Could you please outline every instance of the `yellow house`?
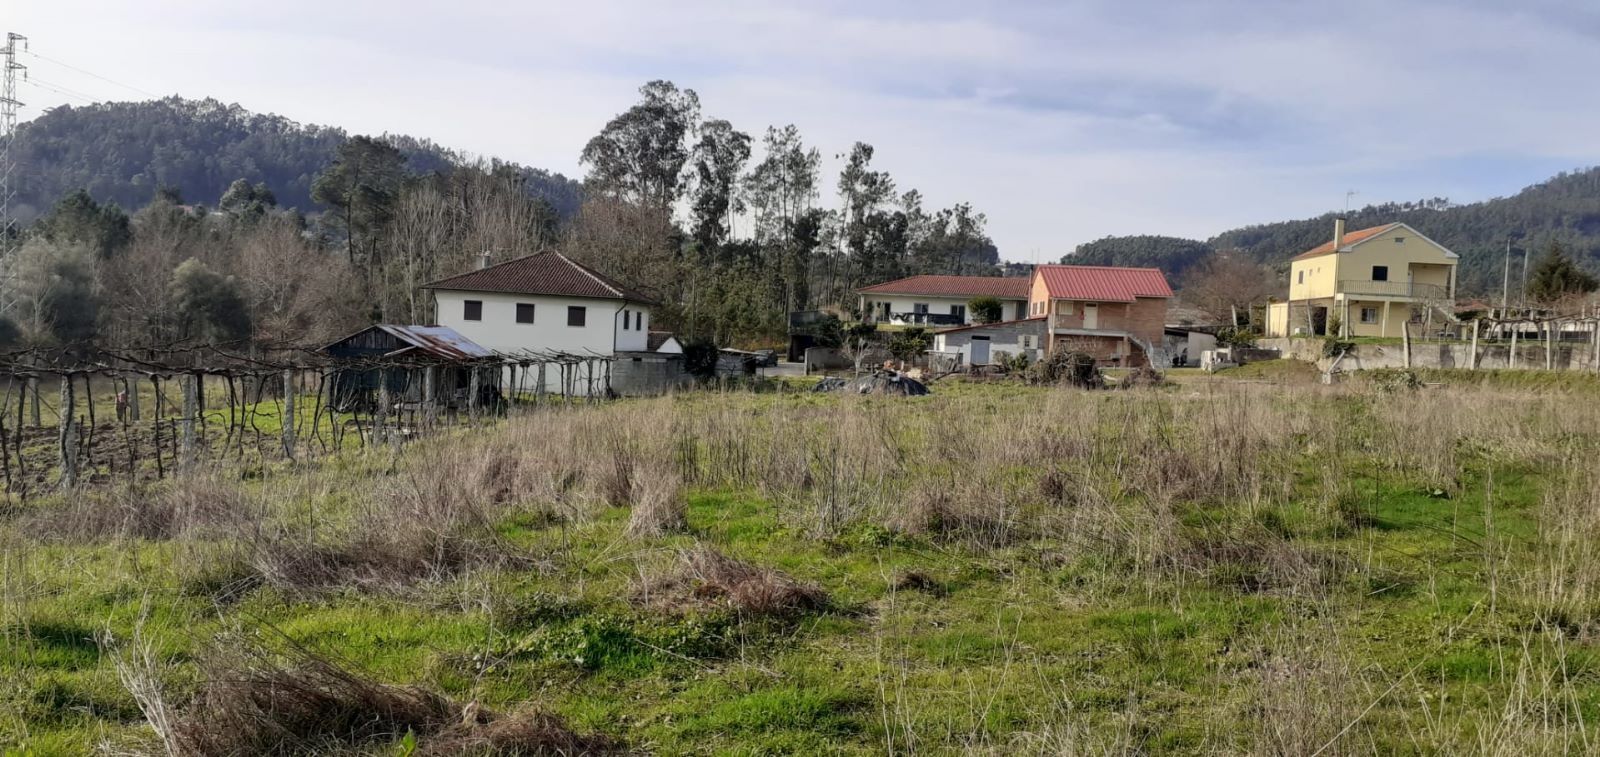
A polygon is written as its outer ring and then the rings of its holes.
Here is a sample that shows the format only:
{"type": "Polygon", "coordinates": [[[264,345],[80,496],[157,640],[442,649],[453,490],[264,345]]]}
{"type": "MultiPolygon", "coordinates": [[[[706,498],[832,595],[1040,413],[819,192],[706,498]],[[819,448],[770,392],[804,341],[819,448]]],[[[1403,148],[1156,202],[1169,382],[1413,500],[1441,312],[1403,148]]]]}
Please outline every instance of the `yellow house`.
{"type": "Polygon", "coordinates": [[[1411,323],[1414,336],[1429,328],[1441,329],[1452,320],[1458,255],[1401,222],[1345,233],[1345,219],[1336,219],[1333,240],[1292,258],[1288,301],[1268,306],[1267,336],[1326,335],[1332,330],[1339,336],[1401,336],[1402,324],[1411,323]]]}

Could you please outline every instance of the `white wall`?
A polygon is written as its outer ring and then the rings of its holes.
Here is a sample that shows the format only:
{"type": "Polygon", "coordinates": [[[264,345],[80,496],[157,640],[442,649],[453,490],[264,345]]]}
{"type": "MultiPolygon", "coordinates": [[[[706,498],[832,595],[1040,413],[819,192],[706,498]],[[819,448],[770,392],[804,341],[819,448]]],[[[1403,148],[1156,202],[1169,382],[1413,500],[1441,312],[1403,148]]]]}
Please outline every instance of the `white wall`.
{"type": "MultiPolygon", "coordinates": [[[[511,353],[522,351],[558,351],[582,355],[610,355],[619,350],[643,351],[646,347],[650,316],[647,307],[617,299],[581,298],[440,290],[434,292],[437,324],[452,328],[470,340],[490,350],[511,353]],[[534,323],[528,324],[516,322],[516,306],[519,302],[535,305],[534,323]],[[465,301],[476,300],[483,303],[481,320],[469,321],[464,318],[465,301]],[[568,326],[568,309],[571,305],[586,308],[585,326],[568,326]],[[644,315],[637,328],[623,329],[623,310],[644,315]]],[[[560,390],[559,372],[552,367],[546,371],[546,389],[552,391],[560,390]]],[[[580,392],[587,383],[586,375],[578,383],[580,392]]]]}
{"type": "MultiPolygon", "coordinates": [[[[860,294],[863,310],[874,318],[881,318],[881,303],[886,302],[890,303],[890,312],[895,315],[914,312],[916,304],[927,304],[929,313],[937,315],[947,315],[951,313],[951,306],[965,306],[973,297],[947,297],[900,295],[872,294],[860,294]]],[[[1007,299],[1001,298],[1003,308],[1001,320],[1012,320],[1018,318],[1019,308],[1023,308],[1021,317],[1026,317],[1026,301],[1019,299],[1007,299]]],[[[972,313],[968,307],[964,323],[973,324],[972,313]]],[[[900,319],[892,319],[889,323],[900,323],[900,319]]]]}

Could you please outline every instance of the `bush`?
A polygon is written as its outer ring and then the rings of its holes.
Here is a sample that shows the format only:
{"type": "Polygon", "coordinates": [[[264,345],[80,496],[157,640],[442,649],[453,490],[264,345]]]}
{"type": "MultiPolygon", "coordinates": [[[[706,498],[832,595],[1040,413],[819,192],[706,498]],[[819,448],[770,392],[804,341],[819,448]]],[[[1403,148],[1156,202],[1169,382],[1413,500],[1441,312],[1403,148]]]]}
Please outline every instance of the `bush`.
{"type": "Polygon", "coordinates": [[[1230,327],[1220,328],[1216,334],[1217,346],[1222,347],[1238,347],[1249,348],[1254,346],[1259,335],[1248,327],[1230,327]]]}
{"type": "Polygon", "coordinates": [[[686,372],[698,379],[709,380],[715,376],[719,351],[715,343],[705,337],[695,337],[688,340],[684,345],[684,368],[686,372]]]}
{"type": "Polygon", "coordinates": [[[970,299],[967,306],[973,321],[981,324],[994,323],[1003,320],[1003,305],[998,298],[991,296],[980,296],[970,299]]]}

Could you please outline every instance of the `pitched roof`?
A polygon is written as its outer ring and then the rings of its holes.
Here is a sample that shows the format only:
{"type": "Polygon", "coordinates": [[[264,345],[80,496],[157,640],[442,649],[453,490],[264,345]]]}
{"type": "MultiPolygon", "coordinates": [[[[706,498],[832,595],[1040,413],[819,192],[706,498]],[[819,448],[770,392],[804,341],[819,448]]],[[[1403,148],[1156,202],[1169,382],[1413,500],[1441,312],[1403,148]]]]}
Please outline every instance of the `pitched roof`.
{"type": "Polygon", "coordinates": [[[917,275],[856,289],[859,294],[889,294],[961,297],[991,296],[1007,299],[1028,299],[1031,280],[1020,277],[964,276],[940,275],[917,275]]]}
{"type": "Polygon", "coordinates": [[[630,300],[645,304],[655,304],[650,298],[588,267],[552,250],[525,256],[426,284],[421,288],[449,290],[630,300]]]}
{"type": "Polygon", "coordinates": [[[653,352],[659,350],[662,345],[670,339],[675,339],[675,334],[671,332],[659,331],[649,331],[647,334],[647,351],[653,352]]]}
{"type": "MultiPolygon", "coordinates": [[[[1391,223],[1373,227],[1346,232],[1341,243],[1345,246],[1352,245],[1366,240],[1400,225],[1399,223],[1391,223]]],[[[1300,260],[1336,252],[1332,239],[1321,245],[1294,257],[1293,260],[1300,260]]]]}
{"type": "Polygon", "coordinates": [[[1136,297],[1169,298],[1174,295],[1161,270],[1153,268],[1136,268],[1060,265],[1041,265],[1036,268],[1036,275],[1042,277],[1050,298],[1107,302],[1133,302],[1136,297]]]}
{"type": "Polygon", "coordinates": [[[361,340],[362,336],[374,331],[383,332],[393,337],[402,346],[388,351],[372,352],[370,348],[356,348],[356,352],[391,356],[418,351],[449,360],[467,360],[493,357],[494,353],[472,341],[450,327],[433,325],[376,324],[339,339],[323,347],[323,351],[333,350],[343,345],[364,341],[376,346],[372,340],[361,340]]]}

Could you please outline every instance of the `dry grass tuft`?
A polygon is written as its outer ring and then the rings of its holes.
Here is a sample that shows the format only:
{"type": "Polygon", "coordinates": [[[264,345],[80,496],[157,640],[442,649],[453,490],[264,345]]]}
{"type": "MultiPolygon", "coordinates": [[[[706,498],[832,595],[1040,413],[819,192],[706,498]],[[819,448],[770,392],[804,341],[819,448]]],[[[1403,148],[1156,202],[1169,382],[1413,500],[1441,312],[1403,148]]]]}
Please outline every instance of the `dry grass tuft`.
{"type": "Polygon", "coordinates": [[[827,609],[831,605],[827,595],[818,587],[798,581],[781,572],[728,557],[707,546],[700,545],[682,552],[676,569],[643,585],[634,597],[641,604],[672,613],[694,608],[728,608],[744,616],[784,618],[827,609]]]}
{"type": "Polygon", "coordinates": [[[417,755],[533,755],[622,753],[621,746],[607,738],[574,734],[558,717],[532,710],[503,718],[472,703],[463,708],[438,693],[412,686],[394,686],[371,680],[328,658],[297,646],[278,656],[254,646],[233,644],[219,647],[198,661],[203,681],[190,704],[174,713],[164,706],[152,710],[146,703],[163,701],[149,691],[153,679],[148,671],[137,677],[141,706],[162,716],[150,719],[168,753],[181,756],[318,754],[381,747],[409,734],[417,740],[417,755]]]}
{"type": "Polygon", "coordinates": [[[1162,564],[1175,573],[1198,576],[1211,584],[1247,592],[1288,591],[1319,596],[1353,570],[1350,560],[1339,554],[1296,545],[1260,527],[1251,526],[1239,530],[1180,535],[1175,545],[1162,556],[1162,564]]]}
{"type": "Polygon", "coordinates": [[[209,472],[172,480],[156,486],[131,486],[110,491],[101,496],[79,496],[67,507],[35,513],[23,522],[24,531],[37,538],[79,542],[92,542],[118,538],[161,540],[189,537],[223,536],[239,532],[260,521],[261,506],[238,481],[226,478],[219,473],[209,472]]]}
{"type": "Polygon", "coordinates": [[[886,518],[885,526],[894,531],[913,536],[928,536],[942,541],[959,542],[978,547],[999,547],[1012,543],[1017,536],[1019,516],[1017,509],[1000,488],[983,482],[922,480],[911,486],[901,506],[892,510],[886,518]]]}
{"type": "Polygon", "coordinates": [[[657,464],[646,466],[637,472],[632,483],[632,507],[628,527],[628,535],[637,538],[654,537],[685,530],[687,526],[687,503],[683,490],[681,474],[671,466],[657,464]]]}

